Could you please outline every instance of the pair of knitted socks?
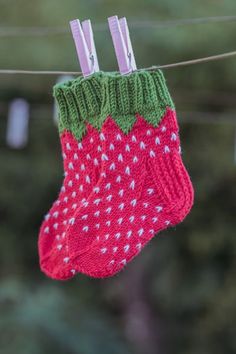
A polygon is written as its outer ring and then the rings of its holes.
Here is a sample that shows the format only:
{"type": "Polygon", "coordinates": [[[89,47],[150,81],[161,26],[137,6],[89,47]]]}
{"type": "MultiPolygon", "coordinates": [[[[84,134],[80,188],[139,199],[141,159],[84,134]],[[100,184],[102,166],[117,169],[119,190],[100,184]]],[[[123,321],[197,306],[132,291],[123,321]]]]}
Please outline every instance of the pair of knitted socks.
{"type": "Polygon", "coordinates": [[[180,153],[180,144],[175,110],[161,71],[151,72],[142,71],[123,76],[118,74],[98,73],[86,78],[81,78],[55,86],[54,93],[59,109],[59,129],[63,154],[65,176],[60,193],[42,224],[39,237],[40,268],[49,276],[56,279],[69,279],[79,272],[95,277],[104,277],[111,276],[118,272],[133,258],[137,255],[150,239],[162,230],[181,222],[189,212],[193,203],[193,188],[188,174],[183,164],[180,153]]]}

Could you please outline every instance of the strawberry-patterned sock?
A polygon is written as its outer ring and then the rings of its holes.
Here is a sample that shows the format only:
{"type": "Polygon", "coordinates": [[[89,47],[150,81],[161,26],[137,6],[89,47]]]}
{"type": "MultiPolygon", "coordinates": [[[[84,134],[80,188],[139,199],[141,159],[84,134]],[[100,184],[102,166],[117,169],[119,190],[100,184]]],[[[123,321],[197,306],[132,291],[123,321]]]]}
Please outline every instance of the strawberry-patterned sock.
{"type": "MultiPolygon", "coordinates": [[[[54,94],[59,110],[59,130],[63,156],[64,172],[64,179],[59,196],[46,216],[44,221],[41,226],[38,243],[41,269],[50,277],[57,278],[58,276],[56,269],[67,262],[68,258],[68,252],[66,244],[66,228],[74,221],[73,216],[80,204],[86,200],[98,180],[102,154],[101,139],[96,124],[101,108],[101,89],[100,78],[101,74],[85,80],[80,78],[61,84],[56,85],[54,89],[54,94]]],[[[73,272],[69,272],[63,277],[66,278],[73,276],[73,272]]]]}
{"type": "Polygon", "coordinates": [[[130,260],[136,256],[148,241],[161,230],[179,223],[184,219],[191,209],[193,202],[193,188],[188,174],[183,164],[180,153],[180,145],[175,110],[161,71],[153,72],[140,71],[126,76],[107,74],[102,79],[102,91],[103,99],[101,115],[103,123],[101,130],[103,145],[101,175],[93,191],[76,211],[73,224],[67,228],[68,256],[68,262],[63,267],[63,272],[81,272],[94,277],[105,277],[113,275],[122,269],[130,260]]]}

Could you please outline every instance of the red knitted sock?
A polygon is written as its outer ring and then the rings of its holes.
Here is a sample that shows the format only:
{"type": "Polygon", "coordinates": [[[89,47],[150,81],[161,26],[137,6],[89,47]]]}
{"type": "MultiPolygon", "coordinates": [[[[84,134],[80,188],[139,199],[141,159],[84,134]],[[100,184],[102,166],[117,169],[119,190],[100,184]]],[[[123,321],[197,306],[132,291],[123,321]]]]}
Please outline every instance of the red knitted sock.
{"type": "MultiPolygon", "coordinates": [[[[41,269],[50,277],[57,278],[56,267],[65,264],[68,260],[68,250],[66,244],[66,229],[69,224],[73,224],[74,220],[73,216],[77,208],[79,208],[81,201],[84,202],[89,195],[98,180],[101,158],[102,149],[101,144],[102,136],[99,136],[99,132],[91,125],[82,120],[83,116],[88,117],[96,112],[91,108],[97,108],[100,112],[98,105],[100,92],[97,80],[95,79],[89,81],[90,86],[88,91],[88,82],[84,83],[82,79],[77,80],[61,85],[56,85],[54,93],[60,110],[59,125],[60,137],[63,155],[65,176],[59,196],[46,216],[44,221],[41,226],[38,245],[39,251],[41,269]],[[82,108],[77,101],[82,93],[83,95],[82,108]],[[96,86],[96,95],[91,97],[91,92],[96,86]],[[85,101],[87,96],[87,102],[85,101]]],[[[68,278],[74,275],[69,271],[64,278],[68,278]]]]}
{"type": "Polygon", "coordinates": [[[75,223],[67,229],[70,263],[75,272],[79,271],[94,277],[104,277],[113,275],[117,272],[135,256],[153,236],[170,225],[175,225],[183,220],[190,210],[193,202],[193,192],[191,183],[179,153],[179,145],[178,130],[174,112],[168,109],[159,126],[155,128],[139,116],[130,133],[125,135],[116,124],[112,118],[107,119],[102,129],[105,139],[103,146],[105,160],[102,167],[103,175],[98,182],[95,190],[75,215],[75,223]]]}
{"type": "MultiPolygon", "coordinates": [[[[87,95],[78,91],[73,91],[74,95],[69,94],[64,86],[61,90],[61,95],[66,97],[67,103],[61,105],[62,116],[67,116],[64,112],[71,111],[75,117],[75,111],[81,111],[84,107],[90,108],[82,117],[86,117],[92,125],[102,130],[100,137],[102,141],[102,164],[100,176],[97,184],[82,205],[77,207],[70,224],[64,232],[66,242],[59,252],[54,248],[49,253],[46,262],[41,262],[41,267],[49,276],[59,279],[65,279],[80,271],[95,277],[103,277],[112,275],[118,271],[139,252],[144,245],[153,237],[155,233],[171,224],[173,225],[183,220],[192,206],[193,192],[190,180],[181,160],[178,150],[179,144],[177,124],[173,110],[173,103],[166,88],[163,76],[160,71],[150,73],[144,71],[125,76],[114,74],[96,74],[89,78],[82,80],[87,95]],[[91,89],[91,81],[96,83],[91,89]],[[97,89],[101,94],[97,95],[97,89]],[[49,272],[48,264],[51,264],[49,272]],[[139,112],[140,116],[135,113],[139,112]]],[[[73,127],[79,123],[74,120],[73,127]]],[[[78,139],[83,138],[81,133],[78,139]]]]}

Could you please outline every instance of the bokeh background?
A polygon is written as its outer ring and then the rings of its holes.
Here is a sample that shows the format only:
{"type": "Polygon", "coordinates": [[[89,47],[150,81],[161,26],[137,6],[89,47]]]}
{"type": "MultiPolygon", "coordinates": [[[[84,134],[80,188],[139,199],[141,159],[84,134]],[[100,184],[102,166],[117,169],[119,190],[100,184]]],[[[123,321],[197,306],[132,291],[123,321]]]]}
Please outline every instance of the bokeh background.
{"type": "MultiPolygon", "coordinates": [[[[235,90],[236,58],[165,70],[165,75],[178,111],[184,160],[195,188],[195,204],[190,214],[183,223],[158,235],[124,271],[112,278],[97,280],[80,275],[67,282],[59,282],[48,279],[38,269],[37,240],[40,223],[59,191],[63,173],[58,131],[52,119],[53,109],[52,87],[58,78],[54,76],[40,76],[0,75],[0,354],[173,354],[232,354],[236,352],[236,251],[236,161],[235,154],[236,108],[235,90]],[[13,149],[6,144],[7,122],[11,103],[14,98],[24,98],[29,104],[30,113],[28,142],[23,149],[13,149]]],[[[103,70],[118,70],[106,18],[114,14],[127,17],[138,67],[176,62],[235,50],[236,21],[180,24],[170,21],[211,16],[231,16],[236,14],[236,0],[144,0],[85,0],[42,0],[38,1],[18,0],[0,0],[0,69],[53,70],[80,70],[68,26],[69,20],[76,18],[92,20],[100,65],[103,70]],[[30,34],[32,27],[43,27],[46,33],[36,32],[30,34]],[[51,28],[58,29],[58,33],[50,33],[51,28]]]]}

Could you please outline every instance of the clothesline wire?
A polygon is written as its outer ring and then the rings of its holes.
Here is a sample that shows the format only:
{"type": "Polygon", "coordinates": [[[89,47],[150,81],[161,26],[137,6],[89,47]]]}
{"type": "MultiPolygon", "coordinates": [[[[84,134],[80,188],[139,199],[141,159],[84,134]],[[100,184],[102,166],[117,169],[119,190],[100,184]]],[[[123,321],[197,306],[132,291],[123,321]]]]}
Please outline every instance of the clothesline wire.
{"type": "Polygon", "coordinates": [[[207,62],[219,60],[222,60],[236,55],[236,51],[231,51],[233,52],[229,52],[211,56],[200,58],[184,61],[175,63],[158,66],[155,65],[150,67],[144,69],[147,70],[151,71],[153,70],[170,68],[197,64],[207,62]]]}
{"type": "MultiPolygon", "coordinates": [[[[184,66],[192,65],[209,62],[214,61],[221,60],[235,56],[236,56],[236,51],[231,51],[233,52],[228,52],[216,55],[205,57],[190,60],[162,65],[154,65],[150,67],[144,68],[137,70],[138,71],[145,70],[152,71],[160,69],[165,69],[184,66]]],[[[77,75],[81,74],[81,72],[75,71],[48,71],[32,70],[28,70],[6,69],[0,69],[0,74],[8,74],[12,75],[16,74],[33,75],[77,75]]]]}
{"type": "MultiPolygon", "coordinates": [[[[192,18],[188,18],[173,20],[149,21],[151,20],[129,20],[129,27],[135,29],[145,29],[166,28],[180,26],[201,24],[234,22],[236,21],[236,16],[213,16],[215,17],[192,18]]],[[[31,36],[35,36],[64,35],[70,33],[69,25],[68,27],[16,27],[0,26],[0,37],[10,37],[31,36]]],[[[99,23],[93,25],[94,30],[99,31],[105,31],[109,29],[106,23],[99,23]]]]}

